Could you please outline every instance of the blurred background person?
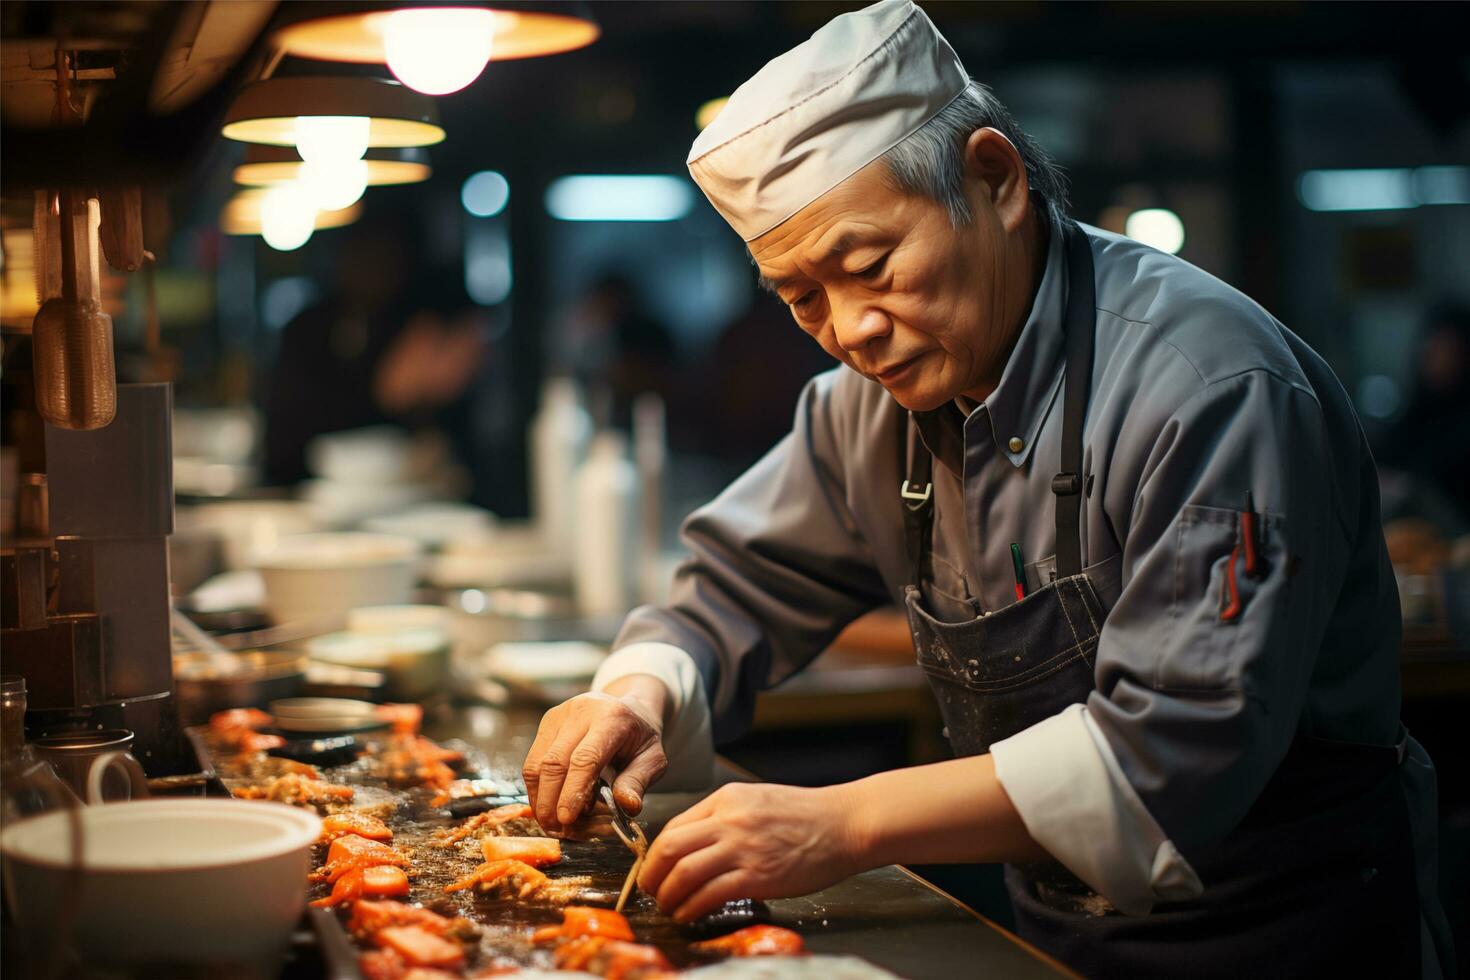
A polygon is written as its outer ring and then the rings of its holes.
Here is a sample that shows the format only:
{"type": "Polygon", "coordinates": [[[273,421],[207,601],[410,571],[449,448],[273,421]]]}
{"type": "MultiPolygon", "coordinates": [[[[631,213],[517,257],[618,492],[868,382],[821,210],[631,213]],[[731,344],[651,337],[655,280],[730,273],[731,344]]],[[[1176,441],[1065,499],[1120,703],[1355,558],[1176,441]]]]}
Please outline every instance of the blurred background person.
{"type": "Polygon", "coordinates": [[[433,426],[442,429],[464,463],[473,464],[469,391],[486,364],[490,338],[487,316],[466,297],[457,277],[419,274],[410,256],[410,238],[387,223],[361,225],[342,238],[328,295],[296,316],[283,329],[264,398],[266,480],[273,485],[292,484],[308,476],[307,445],[317,436],[385,423],[413,431],[433,426]]]}
{"type": "MultiPolygon", "coordinates": [[[[1405,411],[1384,433],[1375,449],[1381,466],[1413,478],[1430,497],[1442,499],[1458,511],[1458,526],[1443,528],[1449,534],[1464,533],[1466,515],[1470,510],[1470,306],[1446,302],[1436,305],[1426,319],[1419,346],[1413,388],[1405,411]]],[[[1419,515],[1435,521],[1431,514],[1419,515]]]]}
{"type": "Polygon", "coordinates": [[[648,312],[634,282],[622,273],[611,272],[599,277],[570,314],[569,330],[570,354],[574,375],[587,393],[598,424],[629,429],[632,401],[641,393],[654,392],[668,399],[678,375],[679,354],[667,327],[648,312]]]}

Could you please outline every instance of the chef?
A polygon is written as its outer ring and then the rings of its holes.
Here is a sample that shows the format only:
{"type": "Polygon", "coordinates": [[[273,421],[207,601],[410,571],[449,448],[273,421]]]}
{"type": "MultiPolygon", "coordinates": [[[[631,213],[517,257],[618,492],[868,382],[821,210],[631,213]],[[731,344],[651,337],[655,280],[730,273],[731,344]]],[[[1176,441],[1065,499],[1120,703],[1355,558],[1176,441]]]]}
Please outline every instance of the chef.
{"type": "Polygon", "coordinates": [[[691,175],[750,250],[763,282],[840,367],[807,385],[790,435],[683,527],[688,551],[668,604],[632,613],[590,692],[548,711],[524,767],[538,819],[552,829],[580,814],[603,767],[616,769],[615,794],[634,811],[651,783],[708,776],[712,744],[741,734],[757,694],[801,671],[852,619],[884,603],[904,605],[917,655],[941,710],[956,759],[822,788],[730,784],[673,820],[653,843],[639,885],[680,920],[736,898],[802,895],[885,863],[1004,863],[1020,935],[1089,976],[1316,975],[1338,966],[1366,975],[1440,975],[1452,969],[1433,878],[1434,776],[1429,758],[1399,724],[1399,606],[1380,527],[1375,468],[1347,395],[1322,359],[1247,296],[1177,258],[1069,219],[1057,169],[987,90],[973,82],[947,42],[911,0],[889,0],[836,18],[743,84],[690,151],[691,175]]]}

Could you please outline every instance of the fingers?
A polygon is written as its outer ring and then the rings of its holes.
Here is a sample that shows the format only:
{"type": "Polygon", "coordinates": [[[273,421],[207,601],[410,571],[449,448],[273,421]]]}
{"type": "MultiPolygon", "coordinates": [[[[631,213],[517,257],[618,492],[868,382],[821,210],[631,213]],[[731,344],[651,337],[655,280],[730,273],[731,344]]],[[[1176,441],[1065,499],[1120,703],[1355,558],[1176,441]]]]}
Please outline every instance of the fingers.
{"type": "Polygon", "coordinates": [[[613,783],[613,791],[618,804],[631,815],[641,813],[642,799],[649,785],[663,775],[668,766],[668,760],[661,746],[656,743],[634,757],[626,766],[613,783]]]}
{"type": "Polygon", "coordinates": [[[528,796],[537,819],[547,832],[556,832],[579,819],[589,803],[599,776],[611,762],[629,760],[615,784],[619,804],[632,813],[640,812],[646,787],[665,772],[668,764],[655,728],[622,700],[594,692],[573,699],[546,714],[522,769],[528,796]]]}
{"type": "Polygon", "coordinates": [[[553,720],[553,716],[549,713],[541,721],[532,745],[523,763],[522,775],[529,801],[534,810],[538,795],[541,761],[559,729],[553,720]]]}
{"type": "Polygon", "coordinates": [[[742,898],[759,898],[754,879],[746,869],[737,868],[720,874],[709,880],[674,911],[673,917],[677,922],[686,923],[715,910],[724,903],[742,898]]]}
{"type": "Polygon", "coordinates": [[[622,726],[604,721],[593,724],[571,752],[568,761],[568,768],[557,807],[557,820],[564,825],[571,824],[579,818],[592,796],[595,784],[602,771],[612,759],[622,739],[623,731],[622,726]]]}
{"type": "Polygon", "coordinates": [[[537,769],[536,790],[533,807],[538,821],[545,830],[559,829],[557,817],[563,784],[570,769],[572,754],[586,733],[586,723],[580,719],[570,719],[555,732],[550,745],[540,759],[537,769]]]}
{"type": "Polygon", "coordinates": [[[648,894],[657,895],[666,877],[684,857],[716,843],[720,835],[720,827],[716,821],[704,820],[678,827],[670,826],[665,828],[651,844],[638,879],[639,887],[648,894]]]}
{"type": "Polygon", "coordinates": [[[676,862],[653,894],[660,908],[666,911],[677,910],[702,887],[726,872],[740,868],[738,852],[731,842],[717,842],[711,845],[688,853],[676,862]]]}

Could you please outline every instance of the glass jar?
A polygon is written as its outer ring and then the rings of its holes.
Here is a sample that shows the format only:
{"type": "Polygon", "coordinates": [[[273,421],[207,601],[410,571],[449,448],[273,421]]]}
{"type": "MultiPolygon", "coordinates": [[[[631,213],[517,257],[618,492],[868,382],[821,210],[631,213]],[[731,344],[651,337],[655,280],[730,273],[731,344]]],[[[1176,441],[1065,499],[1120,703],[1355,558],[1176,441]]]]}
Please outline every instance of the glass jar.
{"type": "Polygon", "coordinates": [[[13,675],[0,676],[0,760],[7,766],[23,762],[28,756],[24,728],[26,708],[26,685],[24,677],[13,675]]]}

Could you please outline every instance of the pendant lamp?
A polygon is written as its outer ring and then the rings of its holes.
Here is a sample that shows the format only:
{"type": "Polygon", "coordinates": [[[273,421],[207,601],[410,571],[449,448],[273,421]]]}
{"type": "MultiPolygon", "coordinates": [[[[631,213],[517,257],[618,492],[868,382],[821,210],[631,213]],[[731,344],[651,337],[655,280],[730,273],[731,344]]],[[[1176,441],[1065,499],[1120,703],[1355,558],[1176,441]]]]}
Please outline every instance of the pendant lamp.
{"type": "MultiPolygon", "coordinates": [[[[262,187],[299,180],[306,165],[294,148],[251,143],[247,148],[243,162],[233,170],[233,180],[240,185],[262,187]]],[[[427,152],[420,147],[403,148],[369,148],[362,159],[366,166],[366,186],[383,186],[416,183],[427,180],[432,174],[427,152]]]]}
{"type": "Polygon", "coordinates": [[[303,160],[360,160],[366,149],[429,146],[445,139],[435,100],[390,80],[356,76],[281,76],[254,82],[241,91],[227,112],[222,130],[224,137],[245,142],[297,148],[303,160]]]}
{"type": "Polygon", "coordinates": [[[405,85],[427,94],[442,95],[461,89],[475,80],[489,61],[535,57],[568,51],[591,44],[601,33],[586,4],[497,0],[446,1],[394,0],[385,3],[328,1],[282,5],[273,37],[276,45],[288,55],[327,61],[385,64],[405,85]]]}
{"type": "Polygon", "coordinates": [[[220,229],[228,235],[261,235],[273,247],[283,251],[292,250],[307,242],[313,231],[344,226],[355,222],[363,212],[360,202],[341,210],[325,211],[316,209],[309,200],[292,194],[279,201],[273,199],[279,192],[292,190],[289,184],[271,188],[255,187],[239,190],[226,204],[220,216],[220,229]]]}

